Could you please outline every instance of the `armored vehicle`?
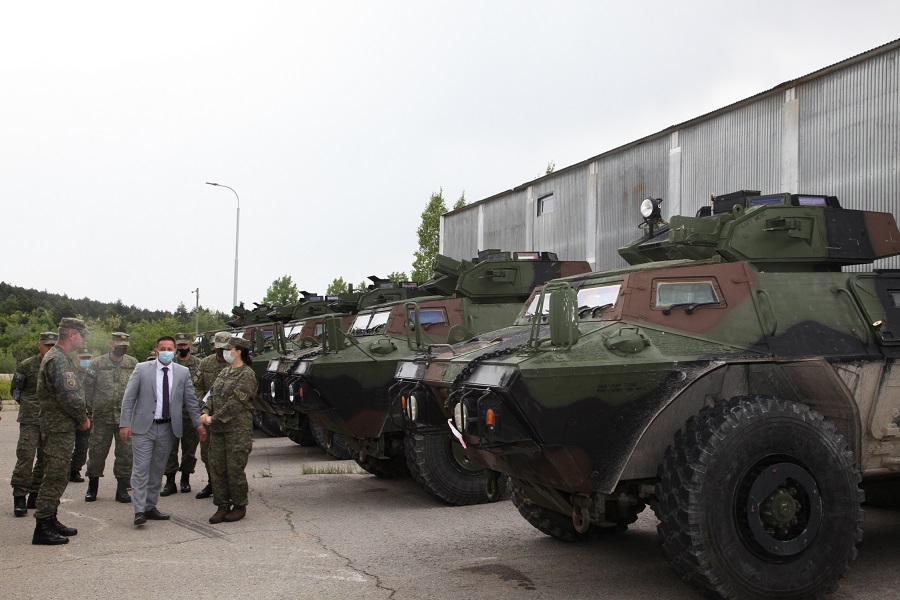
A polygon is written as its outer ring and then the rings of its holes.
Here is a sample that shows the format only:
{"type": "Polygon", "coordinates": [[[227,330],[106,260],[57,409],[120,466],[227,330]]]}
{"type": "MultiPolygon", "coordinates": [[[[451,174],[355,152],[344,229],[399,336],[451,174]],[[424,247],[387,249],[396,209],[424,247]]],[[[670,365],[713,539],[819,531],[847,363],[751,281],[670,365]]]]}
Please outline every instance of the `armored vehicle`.
{"type": "Polygon", "coordinates": [[[470,460],[512,477],[512,499],[522,516],[540,531],[560,539],[573,540],[624,530],[648,504],[656,510],[663,549],[680,577],[706,594],[727,598],[816,598],[834,589],[855,555],[863,516],[861,482],[897,477],[900,472],[900,370],[894,368],[900,348],[900,271],[885,269],[862,271],[859,266],[900,253],[900,234],[892,214],[843,209],[836,197],[740,192],[717,198],[695,217],[674,216],[668,224],[660,220],[660,200],[644,200],[645,235],[619,252],[632,266],[550,282],[537,298],[529,335],[524,341],[510,337],[452,359],[440,375],[444,381],[458,379],[445,407],[470,460]]]}
{"type": "MultiPolygon", "coordinates": [[[[401,406],[392,402],[389,392],[399,359],[418,353],[427,345],[462,341],[480,332],[493,330],[513,322],[533,288],[552,278],[588,271],[587,262],[559,261],[553,253],[515,253],[487,250],[472,261],[458,261],[438,255],[432,268],[441,275],[422,286],[434,296],[380,305],[358,314],[349,335],[344,335],[337,322],[326,317],[323,349],[321,355],[302,359],[294,369],[296,387],[295,406],[327,430],[342,436],[357,453],[356,460],[364,469],[378,476],[389,477],[408,474],[404,445],[406,433],[402,427],[401,406]]],[[[479,468],[466,472],[477,479],[483,489],[483,470],[479,468]]]]}

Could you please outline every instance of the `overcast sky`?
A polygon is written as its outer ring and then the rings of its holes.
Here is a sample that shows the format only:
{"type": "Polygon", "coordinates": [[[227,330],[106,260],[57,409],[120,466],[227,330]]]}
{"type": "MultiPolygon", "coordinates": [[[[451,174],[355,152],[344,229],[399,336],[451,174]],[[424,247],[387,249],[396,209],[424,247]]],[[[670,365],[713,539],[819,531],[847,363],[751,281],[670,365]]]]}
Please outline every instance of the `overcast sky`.
{"type": "Polygon", "coordinates": [[[230,190],[204,185],[208,180],[230,186],[240,195],[239,298],[250,307],[276,278],[289,274],[300,289],[321,293],[337,275],[355,284],[369,276],[411,270],[420,215],[432,193],[442,188],[449,208],[463,191],[471,203],[538,177],[552,160],[559,169],[900,38],[900,1],[864,1],[646,2],[564,1],[260,2],[5,2],[0,12],[0,192],[3,252],[0,280],[14,285],[152,309],[174,310],[181,301],[192,308],[197,287],[202,305],[229,313],[232,301],[237,200],[230,190]]]}

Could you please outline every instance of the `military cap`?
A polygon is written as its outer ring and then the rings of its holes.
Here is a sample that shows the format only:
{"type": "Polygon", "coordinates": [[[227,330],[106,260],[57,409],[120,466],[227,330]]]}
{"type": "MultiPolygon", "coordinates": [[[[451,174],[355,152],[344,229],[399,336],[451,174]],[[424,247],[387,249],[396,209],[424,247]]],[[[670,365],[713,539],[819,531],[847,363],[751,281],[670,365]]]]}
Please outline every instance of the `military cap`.
{"type": "Polygon", "coordinates": [[[79,348],[77,351],[77,357],[81,358],[82,357],[92,357],[92,352],[87,348],[79,348]]]}
{"type": "Polygon", "coordinates": [[[58,340],[58,333],[54,332],[42,332],[40,335],[40,343],[44,345],[55,345],[58,340]]]}
{"type": "Polygon", "coordinates": [[[129,346],[130,344],[129,339],[130,335],[123,332],[115,332],[111,334],[111,342],[116,346],[129,346]]]}
{"type": "Polygon", "coordinates": [[[249,341],[243,338],[239,337],[230,337],[229,341],[221,345],[217,344],[217,348],[229,349],[236,348],[245,348],[249,350],[252,347],[249,341]]]}
{"type": "Polygon", "coordinates": [[[212,343],[213,348],[220,348],[224,344],[228,342],[232,337],[230,333],[226,331],[223,331],[216,334],[212,343]]]}
{"type": "Polygon", "coordinates": [[[176,333],[174,337],[175,341],[175,344],[188,344],[192,343],[191,336],[186,333],[176,333]]]}
{"type": "Polygon", "coordinates": [[[82,336],[86,337],[90,335],[90,331],[86,329],[85,322],[81,319],[70,317],[66,317],[61,319],[58,326],[60,328],[64,328],[78,330],[82,336]]]}

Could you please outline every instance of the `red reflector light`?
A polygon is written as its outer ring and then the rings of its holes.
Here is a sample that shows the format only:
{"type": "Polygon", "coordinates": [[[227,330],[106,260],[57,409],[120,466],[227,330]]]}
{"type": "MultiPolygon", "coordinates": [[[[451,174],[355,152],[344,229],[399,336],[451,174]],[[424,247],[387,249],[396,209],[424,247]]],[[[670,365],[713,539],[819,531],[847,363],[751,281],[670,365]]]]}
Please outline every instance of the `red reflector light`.
{"type": "Polygon", "coordinates": [[[494,426],[496,421],[495,413],[494,413],[493,409],[488,409],[485,416],[485,421],[488,426],[494,426]]]}

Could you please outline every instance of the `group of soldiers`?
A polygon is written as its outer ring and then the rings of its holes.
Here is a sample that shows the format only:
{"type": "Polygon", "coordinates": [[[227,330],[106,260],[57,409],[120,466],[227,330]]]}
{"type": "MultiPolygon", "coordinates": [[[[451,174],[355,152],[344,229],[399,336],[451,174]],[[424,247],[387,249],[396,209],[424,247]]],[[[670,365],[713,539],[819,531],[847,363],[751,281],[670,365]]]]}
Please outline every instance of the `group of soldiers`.
{"type": "MultiPolygon", "coordinates": [[[[94,359],[83,346],[89,333],[81,319],[63,318],[58,331],[40,333],[37,354],[20,362],[13,377],[12,387],[13,397],[19,404],[19,435],[16,464],[11,478],[15,517],[26,516],[29,508],[35,510],[36,526],[33,544],[61,544],[78,531],[61,524],[56,517],[59,501],[69,482],[84,482],[80,472],[86,461],[88,486],[84,501],[95,502],[111,445],[115,443],[113,471],[117,484],[114,500],[124,503],[132,502],[129,494],[132,465],[131,442],[122,440],[118,434],[124,390],[139,360],[127,354],[130,336],[123,332],[112,332],[108,352],[94,359]],[[77,347],[77,360],[73,361],[70,355],[77,347]]],[[[165,471],[166,482],[159,495],[165,496],[176,493],[175,476],[181,471],[180,490],[185,493],[191,492],[190,479],[197,463],[196,452],[199,439],[186,409],[183,413],[184,437],[180,439],[181,461],[178,457],[179,439],[175,438],[165,471]]],[[[179,332],[175,337],[177,362],[189,369],[198,400],[205,396],[226,363],[220,351],[201,360],[191,355],[191,336],[179,332]]],[[[210,482],[207,461],[208,441],[200,444],[202,459],[210,482]]],[[[195,497],[202,499],[212,497],[212,486],[208,483],[195,497]]],[[[231,336],[224,331],[216,336],[215,344],[226,343],[231,336]]]]}

